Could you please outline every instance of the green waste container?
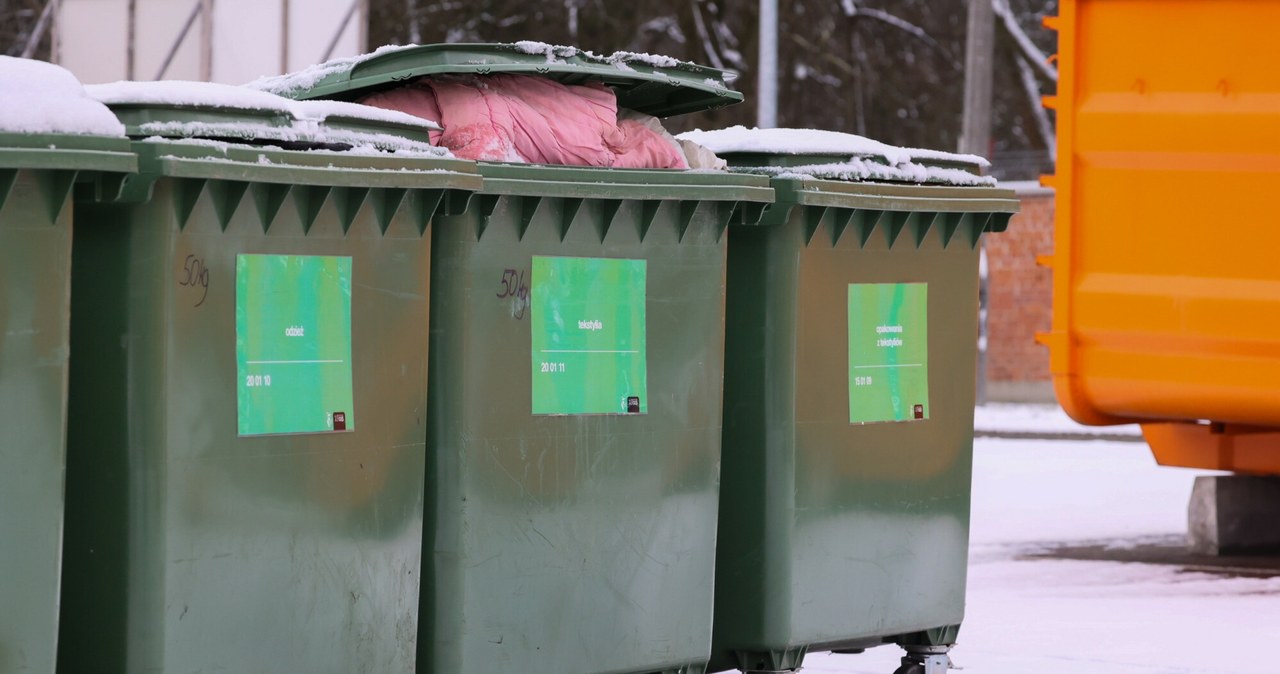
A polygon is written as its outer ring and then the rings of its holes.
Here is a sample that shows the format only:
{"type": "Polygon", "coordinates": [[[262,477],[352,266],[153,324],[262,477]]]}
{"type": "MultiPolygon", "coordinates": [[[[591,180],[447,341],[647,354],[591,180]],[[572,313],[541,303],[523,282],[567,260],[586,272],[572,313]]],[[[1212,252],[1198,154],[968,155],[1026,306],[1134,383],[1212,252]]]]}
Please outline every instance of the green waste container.
{"type": "Polygon", "coordinates": [[[404,672],[413,669],[421,556],[428,317],[429,227],[440,211],[460,210],[481,181],[472,163],[432,155],[428,145],[407,156],[323,149],[352,146],[344,121],[328,127],[325,110],[310,120],[296,103],[281,100],[277,110],[258,110],[233,88],[168,84],[89,88],[115,109],[133,137],[141,171],[117,189],[103,183],[81,202],[74,245],[66,550],[58,666],[62,672],[404,672]],[[264,144],[215,142],[209,136],[264,144]]]}
{"type": "MultiPolygon", "coordinates": [[[[712,172],[601,169],[481,163],[485,187],[468,213],[439,222],[433,232],[431,364],[427,425],[428,491],[418,672],[437,674],[702,672],[709,655],[722,395],[726,227],[731,222],[754,222],[774,195],[764,177],[712,172]]],[[[278,80],[277,90],[296,96],[348,97],[418,76],[462,72],[529,72],[573,83],[599,80],[616,88],[621,106],[658,116],[721,105],[741,98],[723,86],[723,73],[686,64],[661,67],[653,57],[596,57],[567,48],[544,49],[537,45],[445,45],[387,52],[329,75],[309,90],[278,80]]]]}
{"type": "MultiPolygon", "coordinates": [[[[70,198],[77,179],[117,180],[137,167],[126,138],[47,132],[0,132],[0,570],[0,672],[52,672],[56,651],[64,504],[63,497],[66,431],[70,270],[74,210],[70,198]]],[[[0,88],[13,95],[3,71],[10,63],[0,59],[0,88]]],[[[114,122],[106,108],[101,108],[109,127],[114,122]]]]}
{"type": "Polygon", "coordinates": [[[753,131],[738,129],[682,135],[709,146],[738,169],[772,176],[778,202],[758,226],[730,228],[729,245],[724,428],[712,670],[785,671],[799,669],[806,651],[859,649],[882,643],[902,642],[914,656],[944,657],[963,616],[968,541],[978,305],[979,239],[984,232],[1001,232],[1019,206],[1012,193],[977,175],[980,158],[890,148],[844,134],[787,130],[753,131]],[[925,184],[876,182],[926,180],[925,184]]]}

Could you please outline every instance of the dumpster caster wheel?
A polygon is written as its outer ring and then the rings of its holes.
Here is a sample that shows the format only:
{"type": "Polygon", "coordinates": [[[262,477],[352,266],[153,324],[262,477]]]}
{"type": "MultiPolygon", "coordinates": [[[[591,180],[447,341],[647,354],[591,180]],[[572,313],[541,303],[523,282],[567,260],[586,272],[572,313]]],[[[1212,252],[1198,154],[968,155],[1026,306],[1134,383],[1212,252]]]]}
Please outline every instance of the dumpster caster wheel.
{"type": "Polygon", "coordinates": [[[951,646],[912,646],[907,648],[907,654],[901,659],[901,665],[893,674],[947,674],[954,666],[947,653],[951,646]]]}

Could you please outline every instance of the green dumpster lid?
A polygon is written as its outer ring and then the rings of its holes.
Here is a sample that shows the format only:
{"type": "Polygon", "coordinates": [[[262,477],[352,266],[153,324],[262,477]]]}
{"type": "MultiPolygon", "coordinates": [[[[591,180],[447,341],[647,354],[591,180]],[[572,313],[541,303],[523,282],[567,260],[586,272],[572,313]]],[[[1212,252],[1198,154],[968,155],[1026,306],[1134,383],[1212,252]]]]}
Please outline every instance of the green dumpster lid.
{"type": "Polygon", "coordinates": [[[714,131],[694,131],[681,134],[677,137],[703,145],[724,159],[733,169],[786,178],[813,178],[837,181],[898,183],[961,186],[994,186],[996,181],[982,173],[990,164],[980,156],[892,146],[857,135],[812,129],[752,129],[736,126],[714,131]]]}
{"type": "Polygon", "coordinates": [[[716,171],[690,171],[663,169],[630,169],[480,162],[478,168],[485,181],[484,189],[487,194],[538,197],[584,198],[651,201],[674,200],[728,201],[768,203],[774,200],[774,192],[767,177],[716,171]]]}
{"type": "Polygon", "coordinates": [[[1021,203],[1013,190],[994,187],[962,187],[926,184],[912,185],[870,182],[866,183],[819,180],[798,180],[777,179],[773,181],[778,202],[788,202],[802,205],[841,208],[854,208],[889,211],[973,213],[1017,213],[1021,203]]]}
{"type": "Polygon", "coordinates": [[[128,138],[113,138],[98,136],[82,136],[78,134],[56,133],[32,134],[0,132],[0,187],[5,187],[5,171],[19,169],[32,169],[90,171],[108,171],[112,173],[133,173],[138,170],[138,160],[129,146],[128,138]]]}
{"type": "Polygon", "coordinates": [[[286,149],[197,140],[149,138],[132,143],[143,172],[183,178],[235,180],[245,182],[297,185],[373,187],[382,188],[428,188],[437,187],[473,191],[481,189],[482,180],[473,161],[422,155],[401,156],[384,153],[365,154],[342,151],[314,150],[303,152],[286,149]]]}
{"type": "Polygon", "coordinates": [[[718,108],[742,101],[742,94],[727,87],[732,78],[729,73],[664,56],[627,52],[602,56],[574,48],[527,41],[508,44],[441,44],[386,47],[359,57],[329,61],[295,73],[260,79],[246,86],[296,99],[331,98],[349,100],[423,76],[450,74],[524,74],[545,76],[570,85],[596,80],[615,90],[619,106],[659,117],[718,108]]]}
{"type": "Polygon", "coordinates": [[[388,135],[409,140],[415,143],[430,144],[430,132],[442,130],[440,125],[435,122],[401,112],[341,101],[294,101],[295,112],[303,122],[314,122],[319,125],[325,137],[338,143],[371,144],[384,149],[397,149],[385,146],[390,142],[388,135]]]}
{"type": "MultiPolygon", "coordinates": [[[[0,172],[16,169],[31,169],[93,171],[130,173],[137,171],[137,160],[132,151],[128,139],[74,134],[24,134],[0,132],[0,172]]],[[[0,186],[4,186],[5,176],[0,173],[0,186]]]]}
{"type": "MultiPolygon", "coordinates": [[[[101,180],[95,198],[101,201],[135,202],[148,199],[153,182],[163,177],[201,181],[212,180],[267,187],[317,189],[313,196],[323,202],[331,189],[345,189],[355,200],[343,198],[357,209],[368,193],[381,213],[387,204],[397,205],[406,192],[421,191],[468,193],[479,191],[484,184],[475,162],[420,153],[359,152],[312,149],[305,151],[201,139],[149,137],[130,143],[137,157],[138,175],[128,177],[122,185],[101,180]]],[[[244,194],[244,189],[225,191],[232,204],[222,204],[222,211],[229,213],[244,194]]],[[[259,206],[281,203],[265,194],[259,206]]]]}
{"type": "Polygon", "coordinates": [[[106,104],[124,124],[126,133],[132,137],[192,138],[313,147],[343,147],[370,145],[382,150],[408,150],[446,155],[444,150],[430,146],[429,132],[441,128],[433,122],[398,112],[338,101],[302,102],[247,88],[202,82],[160,81],[156,82],[121,82],[86,87],[89,95],[106,104]]]}

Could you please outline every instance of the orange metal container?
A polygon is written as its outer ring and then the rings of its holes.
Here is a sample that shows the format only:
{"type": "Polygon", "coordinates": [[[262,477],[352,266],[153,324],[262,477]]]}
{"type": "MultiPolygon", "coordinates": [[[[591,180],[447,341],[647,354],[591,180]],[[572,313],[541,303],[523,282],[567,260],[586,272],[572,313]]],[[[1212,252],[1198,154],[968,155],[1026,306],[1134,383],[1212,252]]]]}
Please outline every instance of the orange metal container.
{"type": "Polygon", "coordinates": [[[1053,330],[1039,338],[1049,346],[1057,398],[1073,419],[1095,425],[1139,421],[1160,463],[1280,474],[1280,206],[1280,40],[1280,2],[1264,0],[1062,0],[1060,16],[1045,23],[1059,31],[1059,94],[1044,101],[1058,112],[1058,173],[1044,181],[1057,189],[1055,252],[1041,260],[1054,269],[1053,330]]]}

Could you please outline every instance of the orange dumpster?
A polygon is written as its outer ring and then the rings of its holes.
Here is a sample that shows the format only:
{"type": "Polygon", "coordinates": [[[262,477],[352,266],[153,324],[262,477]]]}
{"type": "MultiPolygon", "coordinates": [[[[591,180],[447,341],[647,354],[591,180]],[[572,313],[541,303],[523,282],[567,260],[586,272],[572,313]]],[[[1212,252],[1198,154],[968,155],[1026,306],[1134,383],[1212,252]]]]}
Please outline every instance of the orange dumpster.
{"type": "Polygon", "coordinates": [[[1060,15],[1045,22],[1059,31],[1059,94],[1044,101],[1058,112],[1058,163],[1056,175],[1043,180],[1057,189],[1055,251],[1041,260],[1054,269],[1052,331],[1038,338],[1051,349],[1051,366],[1058,400],[1074,419],[1094,426],[1139,421],[1160,464],[1280,474],[1280,216],[1273,202],[1280,179],[1280,44],[1273,35],[1280,22],[1280,2],[1225,0],[1063,0],[1060,15]]]}

